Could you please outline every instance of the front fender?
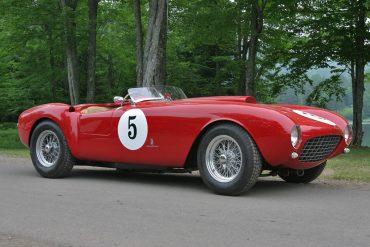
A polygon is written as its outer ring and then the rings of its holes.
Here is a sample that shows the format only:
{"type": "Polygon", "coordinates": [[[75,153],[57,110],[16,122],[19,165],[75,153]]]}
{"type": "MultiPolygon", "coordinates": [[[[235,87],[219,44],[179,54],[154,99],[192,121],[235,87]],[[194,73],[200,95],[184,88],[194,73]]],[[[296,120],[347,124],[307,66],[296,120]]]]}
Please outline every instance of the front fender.
{"type": "Polygon", "coordinates": [[[32,133],[37,124],[45,120],[50,120],[56,123],[61,129],[65,137],[70,149],[71,153],[76,157],[78,156],[78,115],[70,109],[74,109],[70,105],[53,103],[54,104],[47,104],[38,106],[27,110],[20,114],[18,121],[18,130],[19,136],[21,141],[25,146],[30,147],[30,141],[32,133]]]}
{"type": "Polygon", "coordinates": [[[289,158],[294,149],[291,144],[290,135],[291,135],[291,131],[295,123],[291,118],[273,109],[262,107],[255,107],[251,105],[223,105],[222,113],[214,111],[209,121],[204,128],[218,121],[228,121],[239,125],[245,129],[254,140],[261,154],[267,163],[273,165],[279,165],[288,158],[289,158]]]}
{"type": "Polygon", "coordinates": [[[349,123],[347,119],[336,113],[325,109],[307,106],[299,105],[280,105],[278,106],[286,107],[292,109],[300,110],[305,111],[309,113],[314,114],[321,117],[325,118],[333,122],[340,128],[343,130],[349,123]]]}

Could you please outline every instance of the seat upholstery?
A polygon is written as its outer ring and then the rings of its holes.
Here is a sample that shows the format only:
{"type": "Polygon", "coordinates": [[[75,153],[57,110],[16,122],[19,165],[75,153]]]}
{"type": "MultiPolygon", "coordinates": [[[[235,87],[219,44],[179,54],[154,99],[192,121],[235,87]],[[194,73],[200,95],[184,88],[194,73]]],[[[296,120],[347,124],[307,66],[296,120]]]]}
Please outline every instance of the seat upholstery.
{"type": "Polygon", "coordinates": [[[112,107],[96,106],[91,106],[89,107],[88,107],[82,110],[81,113],[85,114],[89,114],[102,112],[111,110],[112,108],[112,107]]]}

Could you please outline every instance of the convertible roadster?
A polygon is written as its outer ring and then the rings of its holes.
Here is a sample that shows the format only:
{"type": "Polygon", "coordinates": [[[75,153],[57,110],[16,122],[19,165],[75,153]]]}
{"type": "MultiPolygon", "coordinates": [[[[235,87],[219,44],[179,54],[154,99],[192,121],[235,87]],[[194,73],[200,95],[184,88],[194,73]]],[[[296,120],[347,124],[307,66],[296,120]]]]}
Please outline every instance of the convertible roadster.
{"type": "Polygon", "coordinates": [[[323,171],[327,160],[340,154],[348,152],[352,134],[350,125],[346,119],[331,111],[307,106],[269,104],[257,104],[255,98],[250,96],[224,96],[193,98],[187,98],[181,89],[173,87],[145,87],[129,89],[125,97],[116,96],[113,103],[101,104],[85,104],[73,106],[55,103],[42,105],[27,110],[20,115],[18,125],[19,135],[23,144],[29,147],[34,167],[41,176],[49,178],[57,178],[67,176],[75,165],[101,166],[115,168],[122,171],[190,172],[198,170],[205,184],[216,193],[227,195],[238,195],[250,189],[261,175],[277,175],[287,182],[296,183],[308,183],[317,178],[323,171]]]}

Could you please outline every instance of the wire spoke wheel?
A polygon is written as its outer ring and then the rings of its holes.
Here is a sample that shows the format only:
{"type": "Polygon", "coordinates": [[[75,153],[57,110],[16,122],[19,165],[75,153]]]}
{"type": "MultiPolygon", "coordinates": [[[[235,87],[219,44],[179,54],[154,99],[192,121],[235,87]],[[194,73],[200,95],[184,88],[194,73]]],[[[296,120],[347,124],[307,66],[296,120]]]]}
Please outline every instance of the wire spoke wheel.
{"type": "Polygon", "coordinates": [[[69,175],[73,167],[76,163],[76,160],[71,153],[69,149],[68,144],[62,130],[56,123],[49,120],[45,120],[37,124],[32,133],[30,142],[30,146],[31,156],[32,162],[37,172],[42,176],[48,178],[59,178],[64,177],[69,175]]]}
{"type": "Polygon", "coordinates": [[[209,144],[206,150],[206,163],[207,169],[210,174],[215,180],[219,182],[226,183],[234,180],[241,170],[243,159],[242,155],[242,151],[239,145],[235,139],[227,135],[221,135],[214,138],[209,144]]]}
{"type": "Polygon", "coordinates": [[[199,171],[205,185],[218,194],[235,196],[242,194],[251,188],[256,182],[261,171],[262,167],[261,157],[257,148],[253,140],[245,130],[239,126],[231,123],[223,123],[214,126],[207,131],[199,144],[197,158],[199,171]]]}
{"type": "Polygon", "coordinates": [[[54,166],[56,163],[60,155],[60,142],[57,136],[53,131],[49,130],[44,130],[46,131],[41,132],[37,139],[36,144],[36,154],[39,161],[41,165],[48,168],[54,166]]]}

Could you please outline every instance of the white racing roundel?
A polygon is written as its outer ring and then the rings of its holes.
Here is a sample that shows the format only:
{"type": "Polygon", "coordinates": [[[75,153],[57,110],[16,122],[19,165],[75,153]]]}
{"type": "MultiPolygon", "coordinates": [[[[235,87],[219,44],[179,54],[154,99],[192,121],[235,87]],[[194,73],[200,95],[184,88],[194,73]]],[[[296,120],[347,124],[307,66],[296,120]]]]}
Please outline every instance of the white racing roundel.
{"type": "Polygon", "coordinates": [[[306,112],[298,110],[293,110],[293,112],[295,112],[297,114],[308,118],[314,120],[324,123],[334,126],[336,125],[335,123],[329,120],[313,114],[306,112]]]}
{"type": "Polygon", "coordinates": [[[120,141],[127,149],[132,150],[136,150],[142,147],[146,140],[148,132],[148,126],[146,118],[142,110],[138,109],[132,109],[125,112],[121,117],[118,124],[118,134],[120,141]]]}

